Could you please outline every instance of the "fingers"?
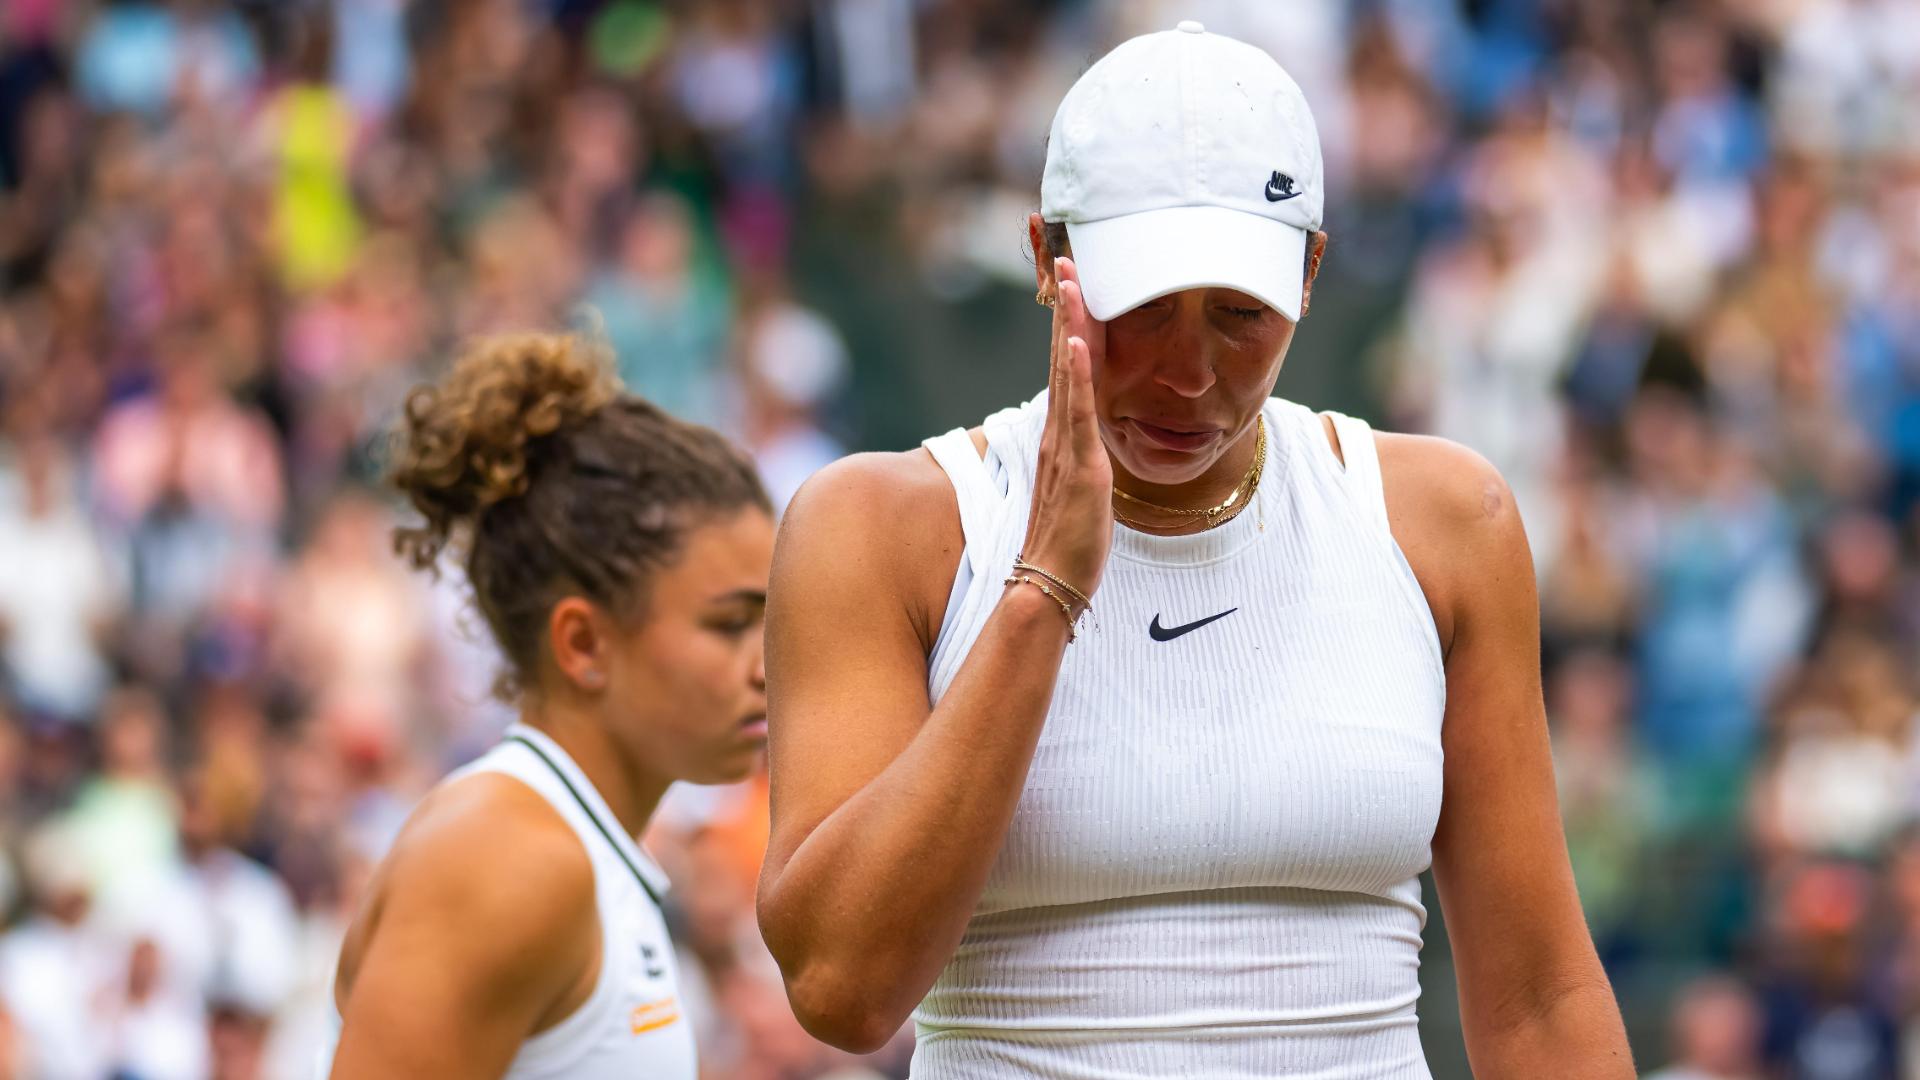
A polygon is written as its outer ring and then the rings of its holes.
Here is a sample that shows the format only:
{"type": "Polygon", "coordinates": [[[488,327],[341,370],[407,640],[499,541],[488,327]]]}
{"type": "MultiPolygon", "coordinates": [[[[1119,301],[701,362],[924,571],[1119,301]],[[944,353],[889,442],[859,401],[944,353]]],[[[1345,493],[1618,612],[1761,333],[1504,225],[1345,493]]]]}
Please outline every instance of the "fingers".
{"type": "Polygon", "coordinates": [[[1071,257],[1063,256],[1055,259],[1055,276],[1058,281],[1066,281],[1071,280],[1078,284],[1078,276],[1077,265],[1071,257]]]}
{"type": "MultiPolygon", "coordinates": [[[[1057,429],[1064,428],[1065,403],[1070,394],[1070,354],[1066,343],[1071,329],[1071,318],[1060,287],[1064,279],[1056,276],[1056,294],[1052,309],[1049,384],[1049,425],[1057,429]]],[[[1054,263],[1056,275],[1073,272],[1070,260],[1058,257],[1054,263]]]]}
{"type": "Polygon", "coordinates": [[[1057,299],[1052,308],[1050,355],[1050,387],[1056,393],[1064,393],[1066,377],[1066,339],[1069,333],[1068,319],[1062,305],[1057,299]]]}
{"type": "Polygon", "coordinates": [[[1105,324],[1094,317],[1087,305],[1083,286],[1079,279],[1078,269],[1071,259],[1056,260],[1058,279],[1058,300],[1056,305],[1067,334],[1080,336],[1086,343],[1090,351],[1096,353],[1103,349],[1105,337],[1105,324]]]}
{"type": "Polygon", "coordinates": [[[1094,452],[1099,449],[1091,374],[1094,352],[1104,347],[1105,325],[1092,317],[1087,307],[1076,264],[1069,258],[1063,257],[1054,260],[1057,293],[1054,309],[1048,425],[1059,436],[1067,437],[1076,454],[1094,452]]]}
{"type": "Polygon", "coordinates": [[[1055,260],[1057,298],[1055,308],[1059,322],[1065,325],[1067,333],[1085,335],[1087,316],[1077,267],[1070,258],[1062,257],[1055,260]]]}
{"type": "Polygon", "coordinates": [[[1096,452],[1100,445],[1094,406],[1094,393],[1091,383],[1091,352],[1088,342],[1077,334],[1067,339],[1067,424],[1077,450],[1084,453],[1096,452]]]}
{"type": "Polygon", "coordinates": [[[1063,348],[1065,336],[1077,336],[1086,339],[1090,320],[1085,307],[1084,296],[1077,278],[1063,276],[1057,285],[1058,297],[1056,302],[1057,322],[1062,326],[1063,348]]]}
{"type": "Polygon", "coordinates": [[[1068,378],[1074,419],[1091,421],[1094,415],[1093,402],[1093,389],[1091,385],[1091,350],[1085,339],[1076,335],[1068,338],[1069,363],[1068,378]]]}

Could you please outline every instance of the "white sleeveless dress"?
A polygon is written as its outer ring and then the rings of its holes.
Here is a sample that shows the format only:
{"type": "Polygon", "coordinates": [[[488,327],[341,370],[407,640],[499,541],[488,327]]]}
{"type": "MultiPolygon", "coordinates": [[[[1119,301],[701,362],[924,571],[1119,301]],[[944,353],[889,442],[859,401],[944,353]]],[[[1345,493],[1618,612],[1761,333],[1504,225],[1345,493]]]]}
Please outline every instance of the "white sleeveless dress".
{"type": "MultiPolygon", "coordinates": [[[[960,946],[916,1012],[915,1080],[997,1077],[1120,1080],[1173,1076],[1310,1080],[1430,1080],[1417,1034],[1418,962],[1425,917],[1417,875],[1427,867],[1441,799],[1444,672],[1436,630],[1419,584],[1389,530],[1372,433],[1364,422],[1334,414],[1346,464],[1334,455],[1316,413],[1277,398],[1265,406],[1270,458],[1253,505],[1217,530],[1169,539],[1118,527],[1095,607],[1100,626],[1070,645],[1007,839],[960,946]]],[[[926,442],[956,489],[966,547],[928,675],[934,701],[946,691],[997,601],[1024,534],[1045,407],[1045,396],[987,419],[985,460],[962,429],[926,442]]]]}
{"type": "MultiPolygon", "coordinates": [[[[668,888],[665,875],[624,830],[579,766],[549,736],[527,725],[514,723],[498,745],[442,782],[449,783],[476,772],[495,772],[515,778],[543,796],[573,829],[592,861],[602,944],[600,974],[590,997],[562,1021],[524,1041],[502,1080],[697,1080],[695,1040],[690,1021],[682,1014],[676,959],[659,899],[668,888]]],[[[336,1012],[322,1052],[318,1077],[329,1077],[341,1022],[336,1012]]]]}

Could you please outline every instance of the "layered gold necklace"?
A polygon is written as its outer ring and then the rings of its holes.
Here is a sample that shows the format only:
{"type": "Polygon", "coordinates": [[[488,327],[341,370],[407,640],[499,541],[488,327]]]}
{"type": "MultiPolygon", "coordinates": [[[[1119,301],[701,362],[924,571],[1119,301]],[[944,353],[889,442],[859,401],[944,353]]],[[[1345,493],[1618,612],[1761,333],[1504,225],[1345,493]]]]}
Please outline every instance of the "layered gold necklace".
{"type": "Polygon", "coordinates": [[[1145,507],[1157,512],[1183,519],[1177,522],[1153,524],[1130,517],[1114,506],[1115,519],[1131,526],[1144,529],[1165,529],[1182,527],[1195,521],[1204,522],[1202,531],[1214,528],[1232,519],[1251,502],[1263,473],[1267,450],[1267,437],[1264,416],[1256,420],[1256,444],[1254,458],[1248,470],[1224,500],[1210,507],[1195,509],[1164,506],[1131,495],[1115,487],[1112,492],[1119,500],[1145,507]]]}

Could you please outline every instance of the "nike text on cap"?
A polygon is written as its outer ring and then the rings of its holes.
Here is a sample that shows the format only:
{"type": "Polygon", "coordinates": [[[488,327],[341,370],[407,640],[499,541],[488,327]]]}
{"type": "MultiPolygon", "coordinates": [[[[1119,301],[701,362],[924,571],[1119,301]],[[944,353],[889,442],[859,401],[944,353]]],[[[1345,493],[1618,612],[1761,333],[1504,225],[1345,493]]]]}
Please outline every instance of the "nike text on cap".
{"type": "Polygon", "coordinates": [[[1291,77],[1265,51],[1187,21],[1174,30],[1140,36],[1120,44],[1083,74],[1063,99],[1052,122],[1041,192],[1041,214],[1047,222],[1065,222],[1090,311],[1102,321],[1164,294],[1189,288],[1226,287],[1250,293],[1296,322],[1300,314],[1307,235],[1323,223],[1323,171],[1317,130],[1303,95],[1291,77]]]}

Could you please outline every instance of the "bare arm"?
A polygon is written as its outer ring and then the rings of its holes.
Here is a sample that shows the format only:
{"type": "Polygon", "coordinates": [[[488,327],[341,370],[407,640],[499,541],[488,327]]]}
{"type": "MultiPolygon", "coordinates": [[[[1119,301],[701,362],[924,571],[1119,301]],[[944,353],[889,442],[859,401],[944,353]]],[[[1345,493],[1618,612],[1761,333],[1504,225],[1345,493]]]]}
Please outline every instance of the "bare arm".
{"type": "Polygon", "coordinates": [[[526,1038],[561,1018],[584,999],[598,973],[599,935],[592,868],[582,844],[539,796],[511,779],[477,775],[434,795],[404,830],[376,885],[374,904],[357,921],[343,954],[339,997],[343,1024],[331,1075],[366,1080],[421,1077],[500,1077],[526,1038]]]}
{"type": "MultiPolygon", "coordinates": [[[[895,1032],[952,954],[976,905],[1020,796],[1067,642],[1068,623],[1056,604],[1033,586],[1008,586],[938,708],[928,708],[926,655],[934,633],[929,568],[951,577],[960,544],[951,495],[929,455],[918,453],[850,459],[816,476],[790,506],[776,551],[767,629],[773,807],[772,837],[760,887],[759,914],[764,936],[782,968],[795,1012],[811,1034],[847,1050],[871,1051],[895,1032]]],[[[1069,322],[1084,317],[1069,264],[1063,273],[1061,307],[1075,310],[1056,317],[1052,409],[1040,454],[1033,515],[1024,549],[1030,559],[1092,593],[1111,537],[1109,466],[1092,420],[1088,328],[1069,336],[1069,322]]]]}
{"type": "Polygon", "coordinates": [[[1383,434],[1378,441],[1394,529],[1428,593],[1446,641],[1447,700],[1443,736],[1445,763],[1443,807],[1433,844],[1435,876],[1455,959],[1467,1049],[1476,1075],[1486,1080],[1551,1076],[1580,1080],[1629,1080],[1635,1073],[1618,1008],[1591,942],[1572,878],[1557,804],[1541,686],[1538,600],[1531,556],[1513,496],[1492,466],[1466,449],[1435,439],[1383,434]]]}
{"type": "Polygon", "coordinates": [[[773,753],[773,834],[760,894],[760,919],[767,942],[781,964],[796,1013],[814,1035],[849,1050],[867,1051],[885,1042],[928,988],[960,940],[1012,817],[1052,692],[1066,640],[1066,622],[1056,607],[1030,586],[1011,590],[1002,599],[939,707],[928,712],[925,657],[898,597],[876,585],[886,574],[868,557],[851,557],[841,538],[862,527],[844,512],[863,503],[878,484],[871,465],[851,464],[790,509],[770,590],[768,657],[773,753]]]}

